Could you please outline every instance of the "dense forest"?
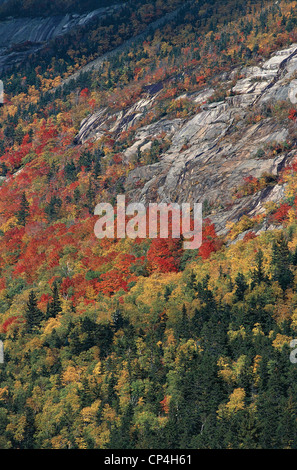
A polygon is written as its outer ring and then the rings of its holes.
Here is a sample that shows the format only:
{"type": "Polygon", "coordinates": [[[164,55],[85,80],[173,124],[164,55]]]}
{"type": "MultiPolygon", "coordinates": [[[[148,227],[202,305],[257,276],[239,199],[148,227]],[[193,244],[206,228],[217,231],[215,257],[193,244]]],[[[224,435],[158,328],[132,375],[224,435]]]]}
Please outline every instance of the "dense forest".
{"type": "MultiPolygon", "coordinates": [[[[104,63],[101,69],[87,72],[62,86],[63,82],[84,65],[144,30],[153,21],[183,5],[181,1],[149,0],[145,3],[135,0],[114,17],[79,28],[47,45],[29,60],[2,74],[6,101],[0,109],[0,340],[4,342],[5,360],[0,366],[0,449],[230,449],[297,448],[297,365],[290,361],[290,342],[297,337],[297,164],[284,169],[278,179],[286,182],[286,194],[281,204],[270,204],[260,217],[244,218],[231,226],[227,237],[219,236],[204,207],[203,242],[198,251],[183,251],[180,239],[96,239],[94,208],[98,202],[114,202],[117,194],[122,194],[125,178],[132,169],[157,162],[170,144],[161,134],[149,149],[138,153],[127,165],[122,155],[133,142],[138,129],[163,117],[188,119],[201,109],[186,96],[212,85],[215,90],[208,102],[218,101],[227,95],[221,75],[242,65],[256,65],[273,52],[297,42],[297,3],[293,1],[194,1],[169,22],[104,63]],[[109,131],[95,141],[80,143],[76,137],[83,119],[105,106],[111,117],[141,99],[153,85],[160,85],[156,103],[140,120],[115,138],[109,131]],[[256,236],[254,229],[266,217],[276,228],[256,236]]],[[[259,122],[269,115],[286,123],[291,135],[281,148],[272,145],[262,150],[264,154],[293,151],[297,143],[296,110],[288,101],[250,110],[249,122],[259,122]]],[[[234,198],[242,198],[276,181],[249,177],[236,191],[234,198]]],[[[0,15],[7,15],[21,3],[20,14],[38,13],[36,2],[14,1],[3,5],[0,15]]],[[[97,8],[105,2],[63,2],[63,11],[97,8]]],[[[44,2],[41,14],[51,15],[61,2],[44,2]]]]}

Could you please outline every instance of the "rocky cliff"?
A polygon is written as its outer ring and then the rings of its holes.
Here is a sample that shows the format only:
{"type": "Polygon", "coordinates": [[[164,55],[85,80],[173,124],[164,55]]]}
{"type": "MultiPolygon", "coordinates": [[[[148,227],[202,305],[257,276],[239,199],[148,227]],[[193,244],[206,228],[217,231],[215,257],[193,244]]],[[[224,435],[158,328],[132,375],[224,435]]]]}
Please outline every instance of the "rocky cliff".
{"type": "Polygon", "coordinates": [[[60,15],[57,11],[57,15],[44,18],[8,18],[0,22],[0,72],[23,60],[28,55],[38,50],[51,40],[66,34],[76,27],[85,25],[95,18],[102,18],[113,13],[120,5],[112,5],[114,6],[102,8],[83,14],[72,14],[60,15]]]}
{"type": "MultiPolygon", "coordinates": [[[[202,202],[207,210],[207,214],[215,223],[219,233],[223,234],[227,232],[226,222],[239,220],[242,215],[254,216],[261,213],[266,202],[278,202],[284,198],[285,188],[278,180],[280,173],[296,157],[295,142],[296,134],[295,123],[287,119],[289,109],[297,103],[297,43],[288,48],[275,53],[269,60],[257,65],[234,70],[218,77],[218,89],[207,87],[201,92],[183,96],[178,98],[191,100],[198,108],[199,112],[187,119],[169,119],[165,117],[145,127],[138,127],[133,145],[124,151],[124,162],[128,163],[138,151],[149,147],[154,139],[162,134],[171,144],[167,151],[161,155],[160,160],[152,165],[140,166],[130,172],[125,182],[125,190],[132,200],[148,203],[153,201],[176,202],[202,202]],[[237,198],[236,191],[243,183],[245,177],[261,178],[264,174],[268,183],[260,190],[252,194],[237,198]],[[224,95],[220,101],[214,101],[219,92],[224,95]]],[[[124,130],[136,125],[149,110],[153,108],[163,83],[159,83],[149,89],[140,100],[128,109],[113,115],[104,107],[83,121],[76,142],[83,143],[90,139],[100,139],[107,130],[115,139],[124,130]]]]}

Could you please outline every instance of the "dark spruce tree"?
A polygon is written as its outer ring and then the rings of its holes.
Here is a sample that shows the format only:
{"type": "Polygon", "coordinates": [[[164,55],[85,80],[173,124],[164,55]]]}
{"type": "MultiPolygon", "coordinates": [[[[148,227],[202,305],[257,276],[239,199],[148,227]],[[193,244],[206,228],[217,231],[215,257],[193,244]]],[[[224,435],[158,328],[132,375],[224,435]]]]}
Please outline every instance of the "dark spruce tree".
{"type": "Polygon", "coordinates": [[[190,324],[185,304],[183,304],[181,315],[179,319],[178,320],[176,327],[177,339],[183,339],[188,340],[191,336],[190,328],[190,324]]]}
{"type": "Polygon", "coordinates": [[[62,312],[61,303],[59,295],[58,285],[56,281],[53,286],[53,300],[47,304],[47,312],[46,314],[47,318],[54,317],[58,315],[62,312]]]}
{"type": "Polygon", "coordinates": [[[256,266],[252,273],[252,280],[251,287],[252,289],[256,286],[261,284],[261,282],[267,282],[268,280],[267,276],[266,276],[263,265],[264,258],[263,251],[259,249],[256,255],[256,266]]]}
{"type": "Polygon", "coordinates": [[[26,221],[29,215],[29,203],[27,200],[25,192],[23,192],[22,195],[21,200],[20,209],[17,213],[17,221],[19,225],[23,225],[24,226],[26,225],[26,221]]]}
{"type": "Polygon", "coordinates": [[[44,315],[37,305],[37,299],[35,294],[32,290],[29,295],[29,299],[27,305],[24,316],[26,321],[26,329],[28,333],[32,333],[34,329],[39,327],[41,323],[44,318],[44,315]]]}
{"type": "Polygon", "coordinates": [[[278,282],[281,287],[284,291],[292,285],[294,279],[294,275],[289,265],[292,263],[292,256],[289,250],[288,246],[288,242],[282,233],[281,236],[273,243],[272,260],[272,279],[278,282]]]}
{"type": "Polygon", "coordinates": [[[235,293],[235,301],[243,301],[245,293],[248,287],[245,277],[242,273],[238,273],[238,274],[235,280],[235,284],[236,288],[235,293]]]}

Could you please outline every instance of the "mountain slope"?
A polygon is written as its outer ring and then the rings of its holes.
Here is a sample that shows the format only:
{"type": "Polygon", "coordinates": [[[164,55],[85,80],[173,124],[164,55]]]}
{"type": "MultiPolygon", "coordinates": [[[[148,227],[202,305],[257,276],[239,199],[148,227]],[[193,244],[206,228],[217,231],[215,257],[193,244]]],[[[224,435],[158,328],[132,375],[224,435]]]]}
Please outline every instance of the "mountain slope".
{"type": "MultiPolygon", "coordinates": [[[[6,101],[0,109],[0,339],[4,345],[4,363],[0,365],[0,449],[260,449],[297,448],[296,351],[290,346],[297,333],[297,205],[296,124],[297,15],[295,1],[194,1],[174,14],[184,2],[159,0],[146,3],[133,0],[111,17],[74,28],[45,44],[2,74],[6,101]],[[204,202],[203,242],[199,250],[184,250],[180,239],[96,239],[94,208],[100,201],[115,204],[118,194],[126,194],[127,201],[204,202]],[[165,22],[150,30],[147,26],[168,15],[165,22]],[[99,68],[89,69],[96,59],[99,68]]],[[[78,3],[69,1],[70,14],[78,3]]],[[[30,3],[24,2],[23,17],[30,3]]]]}
{"type": "Polygon", "coordinates": [[[114,13],[117,7],[105,7],[81,15],[71,14],[61,15],[61,10],[56,10],[55,16],[39,17],[11,18],[0,21],[0,70],[2,71],[10,68],[20,62],[25,60],[28,55],[35,53],[41,49],[52,40],[62,37],[77,27],[84,27],[93,21],[106,18],[106,16],[114,13]]]}

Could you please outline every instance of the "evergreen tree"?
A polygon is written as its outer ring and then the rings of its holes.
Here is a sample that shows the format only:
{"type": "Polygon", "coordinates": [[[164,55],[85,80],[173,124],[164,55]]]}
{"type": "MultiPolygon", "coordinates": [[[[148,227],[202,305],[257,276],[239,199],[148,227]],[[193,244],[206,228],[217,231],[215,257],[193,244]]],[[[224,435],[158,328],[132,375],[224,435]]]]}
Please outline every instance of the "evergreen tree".
{"type": "Polygon", "coordinates": [[[53,286],[53,300],[47,304],[47,318],[51,317],[55,317],[61,313],[62,312],[61,303],[59,295],[58,285],[56,281],[53,286]]]}
{"type": "Polygon", "coordinates": [[[115,331],[117,331],[123,327],[125,323],[122,315],[120,310],[117,308],[115,312],[113,313],[112,318],[113,325],[115,329],[115,331]]]}
{"type": "Polygon", "coordinates": [[[184,338],[185,339],[189,339],[191,335],[190,334],[190,324],[187,313],[186,306],[183,304],[181,315],[181,316],[177,324],[177,335],[178,339],[184,338]]]}
{"type": "Polygon", "coordinates": [[[72,159],[69,163],[66,163],[64,170],[66,178],[71,181],[75,181],[77,178],[77,169],[72,159]]]}
{"type": "Polygon", "coordinates": [[[49,221],[52,221],[57,219],[59,215],[60,209],[62,205],[62,200],[58,197],[54,195],[53,197],[52,195],[49,203],[44,209],[49,221]]]}
{"type": "Polygon", "coordinates": [[[171,290],[169,286],[167,285],[166,285],[164,294],[164,298],[165,302],[168,302],[169,299],[171,294],[171,290]]]}
{"type": "Polygon", "coordinates": [[[17,220],[19,225],[23,225],[24,226],[26,225],[26,221],[29,215],[29,203],[27,200],[25,192],[23,192],[22,195],[21,200],[20,209],[17,214],[17,220]]]}
{"type": "Polygon", "coordinates": [[[35,327],[39,327],[41,323],[44,318],[44,316],[40,309],[37,306],[37,299],[35,294],[33,290],[32,290],[29,295],[29,299],[27,303],[27,307],[25,312],[26,328],[28,333],[31,333],[35,327]]]}
{"type": "Polygon", "coordinates": [[[235,292],[235,301],[243,301],[244,299],[244,295],[248,287],[245,277],[242,273],[238,273],[238,274],[235,280],[236,289],[235,292]]]}
{"type": "Polygon", "coordinates": [[[134,413],[132,404],[129,402],[121,419],[120,426],[113,426],[110,437],[110,441],[108,447],[108,448],[113,449],[129,449],[133,448],[133,434],[131,430],[131,425],[134,413]]]}
{"type": "Polygon", "coordinates": [[[291,258],[291,254],[288,247],[288,243],[286,239],[282,233],[281,235],[273,244],[272,260],[272,264],[273,272],[272,279],[278,281],[281,287],[284,291],[291,286],[294,278],[294,275],[290,268],[291,258]]]}
{"type": "Polygon", "coordinates": [[[265,274],[263,264],[264,259],[263,250],[259,249],[256,255],[256,268],[253,270],[252,275],[252,286],[251,284],[252,289],[257,285],[258,285],[262,282],[267,282],[268,280],[267,276],[265,274]]]}

